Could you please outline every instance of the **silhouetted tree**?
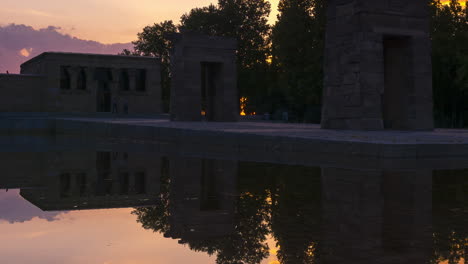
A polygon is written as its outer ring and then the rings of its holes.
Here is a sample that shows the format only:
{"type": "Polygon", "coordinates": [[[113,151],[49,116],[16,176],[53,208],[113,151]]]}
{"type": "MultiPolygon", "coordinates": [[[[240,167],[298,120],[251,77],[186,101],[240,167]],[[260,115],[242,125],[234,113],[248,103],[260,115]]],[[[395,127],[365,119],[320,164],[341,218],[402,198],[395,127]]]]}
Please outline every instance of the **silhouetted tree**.
{"type": "Polygon", "coordinates": [[[212,4],[206,7],[192,9],[189,13],[182,15],[180,29],[183,30],[193,31],[214,36],[217,35],[224,35],[222,27],[222,21],[223,19],[217,6],[212,4]]]}
{"type": "Polygon", "coordinates": [[[431,26],[433,73],[433,78],[435,115],[436,121],[438,126],[449,127],[459,127],[468,125],[468,8],[461,6],[459,2],[455,0],[451,0],[449,5],[443,5],[440,0],[433,0],[431,3],[432,21],[431,26]]]}
{"type": "Polygon", "coordinates": [[[284,99],[276,102],[287,108],[300,120],[312,121],[319,122],[319,118],[320,114],[315,113],[315,118],[310,111],[316,111],[321,103],[321,95],[323,79],[323,65],[324,42],[325,20],[325,0],[280,0],[278,8],[279,12],[278,19],[272,30],[272,44],[273,64],[277,72],[277,93],[284,99]],[[305,116],[306,110],[310,113],[305,116]]]}

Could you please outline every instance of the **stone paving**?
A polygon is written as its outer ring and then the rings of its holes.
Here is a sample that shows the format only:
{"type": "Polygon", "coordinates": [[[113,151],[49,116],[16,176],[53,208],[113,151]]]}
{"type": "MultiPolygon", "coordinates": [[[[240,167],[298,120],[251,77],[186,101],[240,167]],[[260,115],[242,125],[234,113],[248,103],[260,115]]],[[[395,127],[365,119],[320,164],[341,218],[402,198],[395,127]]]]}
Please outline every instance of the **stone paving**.
{"type": "Polygon", "coordinates": [[[17,146],[22,146],[25,151],[54,151],[54,146],[58,147],[56,151],[85,148],[91,146],[100,146],[104,149],[113,149],[117,147],[123,151],[133,150],[138,151],[153,151],[167,155],[177,155],[216,159],[237,160],[313,166],[321,166],[349,168],[386,168],[390,169],[435,168],[468,168],[468,130],[458,129],[440,129],[433,132],[421,131],[363,131],[341,130],[321,130],[318,125],[310,124],[279,123],[259,121],[245,121],[234,123],[202,122],[170,122],[168,116],[146,117],[114,117],[110,116],[90,117],[83,116],[77,117],[48,115],[24,116],[17,115],[8,117],[0,116],[0,134],[4,139],[0,144],[0,148],[16,151],[17,146]]]}
{"type": "Polygon", "coordinates": [[[468,144],[468,129],[437,129],[434,131],[365,131],[341,130],[326,130],[320,129],[320,125],[314,124],[278,123],[260,121],[238,122],[172,122],[163,118],[61,118],[67,120],[73,120],[91,122],[96,122],[131,125],[137,127],[143,126],[148,127],[157,127],[178,129],[200,131],[224,132],[292,138],[314,139],[318,140],[335,141],[355,142],[383,144],[468,144]]]}

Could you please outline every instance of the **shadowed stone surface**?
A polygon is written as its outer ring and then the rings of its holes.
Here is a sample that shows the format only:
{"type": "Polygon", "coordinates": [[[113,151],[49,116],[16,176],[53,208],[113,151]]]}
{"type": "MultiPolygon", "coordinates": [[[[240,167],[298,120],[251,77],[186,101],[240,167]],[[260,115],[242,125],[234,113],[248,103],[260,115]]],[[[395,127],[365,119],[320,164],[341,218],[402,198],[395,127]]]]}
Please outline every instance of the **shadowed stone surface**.
{"type": "Polygon", "coordinates": [[[174,49],[171,53],[172,73],[171,102],[171,120],[176,121],[198,121],[202,120],[213,121],[237,121],[239,116],[239,101],[237,89],[236,51],[238,42],[234,39],[217,37],[202,35],[194,33],[173,34],[174,49]]]}
{"type": "MultiPolygon", "coordinates": [[[[416,161],[425,165],[432,161],[447,158],[459,159],[463,163],[468,162],[468,130],[440,129],[433,131],[377,131],[323,130],[317,125],[307,124],[292,124],[261,122],[172,122],[166,118],[112,118],[72,117],[16,117],[0,119],[0,134],[9,136],[28,135],[51,135],[56,138],[69,135],[77,137],[87,144],[102,140],[125,140],[132,143],[144,143],[145,148],[155,148],[170,152],[181,151],[190,154],[214,157],[219,157],[293,164],[313,164],[319,160],[324,164],[339,160],[352,164],[356,156],[372,166],[371,158],[386,158],[397,159],[409,166],[416,161]]],[[[76,138],[65,144],[76,144],[76,138]]],[[[9,148],[6,143],[2,148],[9,148]]],[[[35,148],[34,144],[28,148],[35,148]]]]}
{"type": "Polygon", "coordinates": [[[323,101],[322,128],[335,129],[378,130],[386,129],[409,130],[433,130],[432,99],[432,80],[429,29],[428,0],[329,0],[328,4],[325,61],[325,73],[323,101]]]}

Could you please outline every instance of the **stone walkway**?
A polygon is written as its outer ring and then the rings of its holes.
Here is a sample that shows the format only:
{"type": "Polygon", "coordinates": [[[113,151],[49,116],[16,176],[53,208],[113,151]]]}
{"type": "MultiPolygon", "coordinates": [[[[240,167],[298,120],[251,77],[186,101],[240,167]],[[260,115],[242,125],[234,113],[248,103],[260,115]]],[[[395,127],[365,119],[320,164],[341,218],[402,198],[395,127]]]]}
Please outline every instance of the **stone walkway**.
{"type": "Polygon", "coordinates": [[[199,131],[224,132],[262,136],[274,136],[290,138],[298,138],[331,141],[371,143],[380,144],[468,144],[468,129],[437,129],[434,131],[359,131],[337,130],[322,130],[318,124],[311,124],[279,123],[256,121],[249,121],[233,123],[207,122],[171,122],[167,119],[145,118],[61,118],[59,119],[93,122],[131,125],[137,127],[157,127],[199,131]]]}

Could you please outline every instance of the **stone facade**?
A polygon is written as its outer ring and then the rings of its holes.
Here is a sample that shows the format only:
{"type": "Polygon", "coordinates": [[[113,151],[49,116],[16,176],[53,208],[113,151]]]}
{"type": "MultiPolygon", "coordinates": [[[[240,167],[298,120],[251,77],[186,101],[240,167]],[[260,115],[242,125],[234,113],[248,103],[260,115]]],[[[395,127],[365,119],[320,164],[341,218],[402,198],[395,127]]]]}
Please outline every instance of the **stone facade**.
{"type": "Polygon", "coordinates": [[[2,95],[0,98],[0,112],[39,112],[43,110],[43,95],[41,87],[43,88],[46,80],[45,76],[40,75],[18,74],[0,74],[0,91],[2,95]]]}
{"type": "Polygon", "coordinates": [[[22,64],[20,75],[0,75],[0,88],[2,92],[2,102],[0,106],[0,112],[46,112],[79,113],[114,112],[136,114],[153,114],[162,112],[160,76],[160,62],[159,58],[107,55],[46,52],[22,64]]]}
{"type": "Polygon", "coordinates": [[[239,117],[239,100],[237,88],[236,57],[237,42],[233,39],[207,36],[193,33],[174,34],[173,39],[174,46],[171,56],[172,70],[171,105],[171,120],[176,121],[199,121],[203,120],[212,121],[237,121],[239,117]]]}
{"type": "Polygon", "coordinates": [[[386,129],[409,130],[433,130],[431,52],[429,33],[429,23],[428,0],[329,0],[328,5],[328,16],[326,36],[325,73],[322,119],[322,128],[331,129],[352,129],[379,130],[386,129]]]}

